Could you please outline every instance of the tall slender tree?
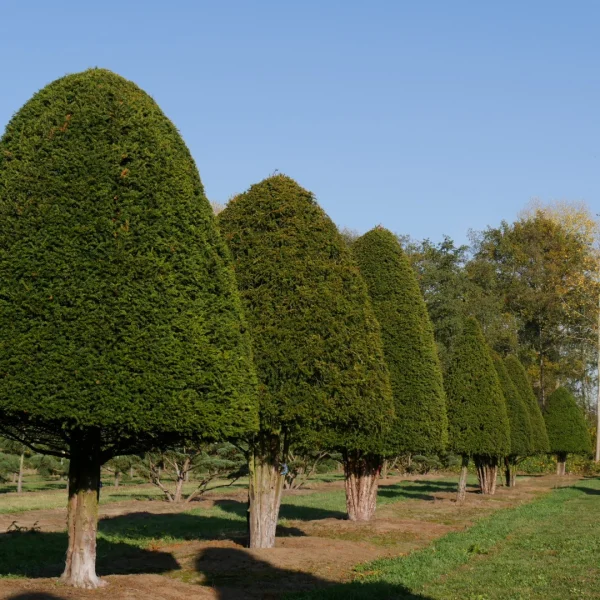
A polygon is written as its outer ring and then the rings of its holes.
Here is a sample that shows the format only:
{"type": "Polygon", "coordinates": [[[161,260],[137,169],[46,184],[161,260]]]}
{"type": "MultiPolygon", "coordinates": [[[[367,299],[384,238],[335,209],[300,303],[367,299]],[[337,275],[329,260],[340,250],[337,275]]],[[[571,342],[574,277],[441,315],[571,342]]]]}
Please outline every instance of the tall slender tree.
{"type": "Polygon", "coordinates": [[[510,454],[504,457],[505,461],[505,480],[507,486],[514,487],[516,482],[516,468],[519,460],[531,454],[533,432],[529,412],[525,403],[509,375],[503,360],[496,353],[493,357],[495,366],[506,403],[510,429],[510,454]]]}
{"type": "Polygon", "coordinates": [[[559,387],[548,397],[546,407],[544,411],[544,418],[546,423],[550,447],[550,451],[556,455],[557,461],[557,475],[564,476],[566,472],[566,461],[568,453],[583,454],[591,454],[592,450],[591,440],[582,410],[578,407],[575,399],[569,390],[564,387],[559,387]]]}
{"type": "Polygon", "coordinates": [[[365,504],[373,495],[369,493],[377,476],[383,436],[394,414],[388,373],[383,356],[380,329],[368,300],[367,290],[345,241],[311,194],[287,176],[275,175],[264,180],[233,199],[219,215],[219,224],[233,254],[238,283],[253,340],[260,394],[260,433],[249,440],[249,518],[251,547],[273,547],[283,484],[280,466],[285,460],[290,442],[309,439],[314,445],[341,450],[344,454],[348,511],[350,519],[360,519],[371,511],[365,504]]]}
{"type": "Polygon", "coordinates": [[[441,369],[433,334],[433,330],[415,274],[395,234],[379,226],[368,232],[354,242],[352,249],[368,289],[375,314],[380,324],[385,357],[389,370],[395,405],[396,416],[385,444],[385,456],[394,456],[406,452],[435,454],[443,450],[447,441],[447,418],[441,369]]]}
{"type": "Polygon", "coordinates": [[[36,94],[11,120],[0,142],[0,412],[1,433],[38,451],[69,457],[68,548],[63,581],[77,587],[94,588],[103,584],[95,572],[97,509],[101,465],[111,458],[190,438],[214,439],[239,435],[257,426],[256,386],[250,349],[228,252],[219,235],[194,162],[178,132],[152,99],[134,84],[106,70],[94,69],[57,80],[36,94]]]}
{"type": "Polygon", "coordinates": [[[505,363],[506,369],[514,385],[521,397],[528,411],[532,432],[530,440],[530,455],[544,454],[549,451],[549,445],[545,422],[541,411],[525,369],[516,356],[511,355],[505,358],[505,363]]]}
{"type": "Polygon", "coordinates": [[[455,343],[445,381],[448,409],[450,449],[462,456],[462,468],[457,501],[462,502],[465,496],[467,469],[470,457],[474,458],[477,468],[481,490],[485,494],[495,494],[498,458],[510,454],[510,430],[506,405],[498,376],[478,322],[473,317],[465,321],[462,333],[455,343]]]}

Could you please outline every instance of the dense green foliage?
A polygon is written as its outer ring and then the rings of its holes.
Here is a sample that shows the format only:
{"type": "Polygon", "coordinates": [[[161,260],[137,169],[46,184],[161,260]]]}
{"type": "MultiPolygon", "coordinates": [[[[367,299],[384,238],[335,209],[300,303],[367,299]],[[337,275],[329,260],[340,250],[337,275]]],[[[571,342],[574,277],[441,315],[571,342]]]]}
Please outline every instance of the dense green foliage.
{"type": "Polygon", "coordinates": [[[532,454],[549,452],[548,437],[545,422],[526,372],[523,366],[517,358],[513,355],[506,357],[505,362],[506,369],[517,390],[524,402],[529,414],[532,431],[531,440],[531,446],[530,450],[532,454]]]}
{"type": "Polygon", "coordinates": [[[403,243],[412,266],[416,273],[434,329],[434,334],[443,368],[445,373],[448,367],[453,344],[462,331],[463,323],[468,316],[474,316],[482,324],[486,341],[490,347],[503,354],[514,351],[517,344],[515,318],[507,312],[504,304],[496,294],[489,293],[477,282],[470,258],[468,246],[456,246],[451,238],[445,237],[443,241],[435,244],[428,240],[417,242],[404,239],[403,243]]]}
{"type": "Polygon", "coordinates": [[[67,431],[74,427],[100,428],[104,445],[114,443],[117,451],[158,440],[160,435],[219,437],[240,434],[256,424],[255,384],[251,356],[228,252],[219,235],[194,162],[180,135],[153,100],[134,84],[106,70],[94,69],[59,79],[37,93],[11,120],[0,143],[0,410],[3,423],[27,423],[48,432],[67,431]]]}
{"type": "Polygon", "coordinates": [[[447,376],[445,380],[447,399],[449,427],[449,448],[457,454],[468,455],[503,456],[510,454],[510,432],[506,404],[490,352],[486,345],[480,326],[474,318],[468,318],[465,323],[462,332],[454,345],[447,376]]]}
{"type": "MultiPolygon", "coordinates": [[[[495,297],[518,319],[519,355],[525,360],[540,403],[556,388],[558,381],[580,382],[589,368],[586,363],[589,350],[595,356],[594,314],[597,309],[598,287],[594,282],[597,260],[593,246],[593,239],[586,239],[576,222],[566,222],[538,209],[512,223],[502,222],[499,227],[490,227],[480,234],[474,247],[475,253],[470,268],[478,284],[495,297]],[[565,336],[565,331],[574,332],[565,336]]],[[[579,221],[581,217],[573,215],[579,221]]]]}
{"type": "Polygon", "coordinates": [[[379,327],[369,302],[366,287],[345,242],[330,219],[318,205],[312,195],[287,176],[277,175],[268,178],[232,200],[218,218],[221,230],[232,251],[239,288],[253,340],[254,355],[259,382],[261,425],[264,432],[301,431],[304,435],[317,431],[320,444],[351,450],[381,451],[381,435],[393,418],[393,404],[387,368],[384,360],[379,327]]]}
{"type": "Polygon", "coordinates": [[[549,441],[550,451],[554,453],[569,453],[586,454],[592,451],[590,436],[585,421],[583,414],[571,392],[563,387],[559,387],[548,397],[546,406],[543,415],[545,420],[549,441]]]}
{"type": "Polygon", "coordinates": [[[380,325],[385,358],[388,366],[394,399],[396,416],[386,444],[388,453],[396,455],[402,452],[436,453],[443,450],[447,437],[447,419],[441,369],[434,340],[432,326],[414,273],[395,235],[382,227],[378,227],[365,234],[353,243],[352,250],[368,289],[374,311],[380,325]]]}
{"type": "Polygon", "coordinates": [[[532,449],[531,441],[533,433],[529,412],[522,397],[519,393],[509,375],[503,360],[498,354],[493,356],[494,364],[496,369],[506,404],[510,428],[510,454],[513,456],[526,456],[530,454],[532,449]]]}

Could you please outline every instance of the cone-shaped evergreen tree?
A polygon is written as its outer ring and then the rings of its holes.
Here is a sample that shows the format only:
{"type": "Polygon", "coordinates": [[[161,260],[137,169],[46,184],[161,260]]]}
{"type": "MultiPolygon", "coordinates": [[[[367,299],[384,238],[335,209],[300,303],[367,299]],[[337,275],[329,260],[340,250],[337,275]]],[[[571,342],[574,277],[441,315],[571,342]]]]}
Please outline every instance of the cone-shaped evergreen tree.
{"type": "MultiPolygon", "coordinates": [[[[279,474],[279,463],[285,456],[285,445],[295,439],[304,439],[308,436],[322,446],[341,449],[348,455],[366,454],[377,455],[382,453],[382,433],[388,428],[393,416],[393,405],[387,368],[384,360],[379,327],[369,302],[366,287],[343,239],[333,223],[315,201],[312,195],[287,176],[277,174],[255,185],[246,192],[234,198],[219,215],[218,222],[233,254],[238,283],[252,337],[260,394],[261,434],[255,438],[250,463],[250,543],[253,548],[273,546],[283,478],[279,474]]],[[[351,493],[348,508],[352,511],[351,493]]]]}
{"type": "Polygon", "coordinates": [[[36,94],[11,120],[0,143],[0,426],[10,435],[47,451],[70,456],[69,489],[69,544],[64,580],[75,586],[92,588],[101,584],[95,573],[95,543],[100,465],[113,456],[143,451],[148,447],[198,437],[211,439],[241,435],[258,425],[256,390],[251,353],[229,255],[216,227],[196,167],[179,133],[151,98],[132,83],[108,71],[95,69],[59,79],[36,94]]]}
{"type": "Polygon", "coordinates": [[[385,448],[387,455],[397,455],[403,452],[424,453],[438,453],[444,449],[447,438],[447,419],[441,370],[433,335],[433,329],[414,273],[395,235],[381,226],[368,232],[354,242],[352,248],[355,257],[367,286],[375,314],[380,325],[385,357],[390,375],[396,414],[385,448]]]}
{"type": "Polygon", "coordinates": [[[568,453],[581,454],[587,454],[592,452],[591,438],[585,422],[585,418],[574,397],[569,390],[563,387],[559,387],[548,397],[546,407],[543,414],[547,429],[550,451],[557,455],[557,475],[564,475],[566,458],[568,453]]]}
{"type": "Polygon", "coordinates": [[[515,386],[507,371],[503,359],[498,355],[494,355],[493,359],[506,403],[510,427],[510,455],[505,457],[506,475],[506,485],[511,487],[515,485],[516,466],[519,458],[531,455],[531,448],[532,428],[528,410],[521,396],[515,386]]]}
{"type": "MultiPolygon", "coordinates": [[[[468,318],[461,333],[454,346],[445,382],[447,398],[449,429],[449,445],[452,450],[465,458],[473,456],[478,466],[482,493],[494,493],[497,467],[497,458],[510,454],[510,431],[506,405],[490,352],[486,345],[480,326],[474,318],[468,318]]],[[[461,485],[459,489],[459,500],[464,496],[464,490],[461,485]]],[[[466,459],[462,467],[466,467],[466,459]]]]}
{"type": "Polygon", "coordinates": [[[524,402],[529,414],[532,433],[530,443],[530,455],[546,453],[549,451],[548,437],[544,420],[536,398],[524,367],[516,357],[511,355],[505,358],[505,363],[506,369],[517,390],[524,402]]]}

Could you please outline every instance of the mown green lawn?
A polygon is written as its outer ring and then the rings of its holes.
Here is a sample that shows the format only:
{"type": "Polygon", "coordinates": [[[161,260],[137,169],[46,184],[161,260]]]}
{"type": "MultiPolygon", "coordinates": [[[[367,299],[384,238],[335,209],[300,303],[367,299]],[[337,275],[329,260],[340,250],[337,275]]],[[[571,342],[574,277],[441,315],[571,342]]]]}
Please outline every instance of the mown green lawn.
{"type": "Polygon", "coordinates": [[[358,581],[307,594],[293,596],[298,599],[341,600],[392,599],[453,600],[517,600],[534,599],[555,600],[600,598],[600,479],[582,480],[572,487],[555,490],[530,504],[500,511],[481,520],[464,532],[448,534],[428,547],[404,557],[378,561],[358,567],[358,581]]]}

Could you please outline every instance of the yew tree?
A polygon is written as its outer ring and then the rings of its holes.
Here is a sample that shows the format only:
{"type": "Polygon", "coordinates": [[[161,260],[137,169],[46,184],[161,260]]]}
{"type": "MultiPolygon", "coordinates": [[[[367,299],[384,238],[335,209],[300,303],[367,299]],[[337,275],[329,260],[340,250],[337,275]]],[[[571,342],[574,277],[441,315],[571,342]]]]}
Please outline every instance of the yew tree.
{"type": "Polygon", "coordinates": [[[481,491],[485,494],[495,494],[498,458],[510,455],[510,430],[506,404],[490,352],[485,342],[481,328],[475,318],[468,318],[454,345],[445,381],[447,400],[449,427],[449,447],[453,452],[462,456],[462,469],[458,493],[458,501],[463,502],[465,495],[467,469],[470,457],[473,457],[477,468],[481,491]]]}
{"type": "Polygon", "coordinates": [[[546,454],[549,450],[549,444],[545,421],[526,371],[517,357],[513,355],[510,355],[505,358],[505,363],[506,369],[514,385],[521,397],[528,411],[531,427],[530,450],[529,455],[546,454]]]}
{"type": "Polygon", "coordinates": [[[548,434],[550,451],[557,456],[557,475],[564,476],[567,456],[569,453],[578,454],[590,454],[592,451],[591,438],[586,424],[584,415],[571,392],[564,387],[559,387],[548,397],[543,416],[545,420],[548,434]]]}
{"type": "Polygon", "coordinates": [[[101,465],[113,457],[192,439],[217,439],[238,436],[257,426],[256,385],[250,350],[229,255],[218,232],[194,162],[179,133],[153,100],[134,84],[107,70],[93,69],[59,79],[35,94],[10,121],[0,142],[0,422],[4,434],[38,451],[69,458],[68,548],[63,581],[78,587],[93,588],[102,584],[95,571],[97,507],[101,465]]]}
{"type": "Polygon", "coordinates": [[[385,358],[389,370],[396,416],[385,442],[385,456],[396,456],[401,453],[434,454],[443,451],[447,438],[447,418],[441,369],[433,334],[433,330],[415,274],[395,235],[382,227],[376,227],[355,241],[351,247],[367,286],[375,315],[380,325],[385,358]]]}
{"type": "Polygon", "coordinates": [[[503,360],[498,354],[493,356],[495,366],[506,404],[510,428],[510,454],[504,457],[505,471],[505,482],[508,487],[514,487],[516,480],[516,467],[521,459],[531,454],[533,432],[529,412],[524,401],[509,375],[503,360]]]}
{"type": "Polygon", "coordinates": [[[350,518],[361,519],[371,511],[360,503],[370,495],[361,491],[376,477],[382,448],[382,435],[394,415],[388,372],[384,360],[379,327],[369,302],[366,286],[342,236],[311,194],[285,175],[275,175],[264,180],[231,200],[218,217],[219,225],[233,255],[238,284],[251,334],[259,384],[260,432],[250,440],[249,526],[251,547],[273,547],[283,481],[280,466],[286,460],[290,444],[299,440],[314,447],[340,450],[344,453],[347,485],[347,505],[350,518]]]}

